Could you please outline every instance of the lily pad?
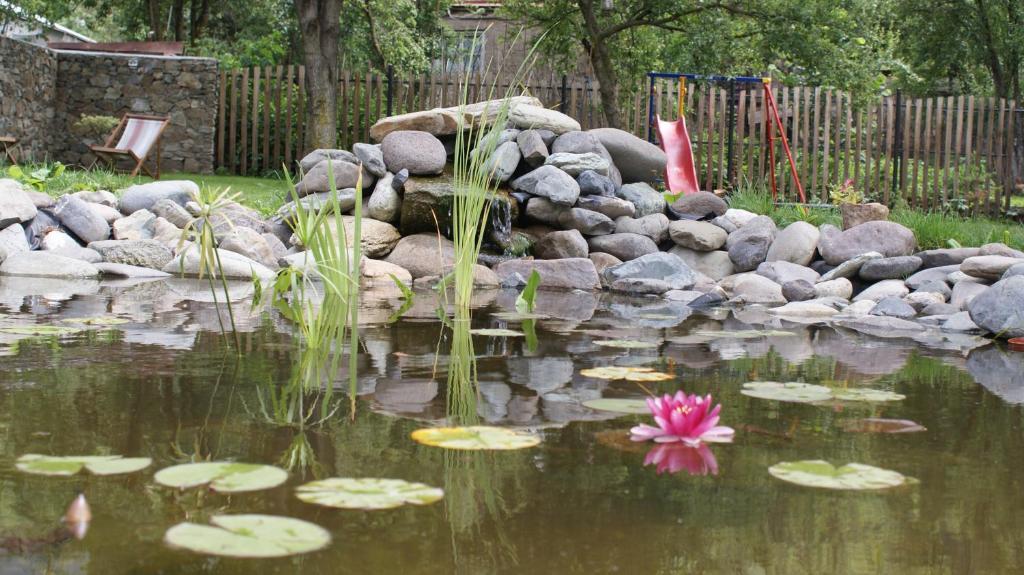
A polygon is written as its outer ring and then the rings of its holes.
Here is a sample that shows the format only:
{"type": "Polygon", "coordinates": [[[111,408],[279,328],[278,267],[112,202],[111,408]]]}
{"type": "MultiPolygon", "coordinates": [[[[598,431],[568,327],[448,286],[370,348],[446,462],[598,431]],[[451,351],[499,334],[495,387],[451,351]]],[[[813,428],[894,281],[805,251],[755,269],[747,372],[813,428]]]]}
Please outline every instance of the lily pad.
{"type": "Polygon", "coordinates": [[[781,462],[769,468],[769,473],[778,479],[803,486],[841,490],[875,490],[895,487],[906,484],[910,479],[897,472],[863,464],[850,463],[837,468],[827,461],[817,460],[806,460],[794,462],[781,462]]]}
{"type": "Polygon", "coordinates": [[[49,456],[34,454],[25,454],[18,459],[15,464],[17,469],[27,473],[55,476],[70,476],[79,473],[84,468],[94,475],[108,475],[132,473],[150,466],[153,461],[149,458],[125,458],[116,455],[110,456],[49,456]]]}
{"type": "Polygon", "coordinates": [[[849,389],[833,390],[834,398],[843,401],[870,402],[880,402],[899,401],[905,399],[904,395],[899,394],[892,392],[883,390],[864,388],[847,388],[849,389]]]}
{"type": "Polygon", "coordinates": [[[608,347],[624,349],[646,349],[658,347],[658,343],[636,340],[599,340],[592,343],[602,347],[608,347]]]}
{"type": "Polygon", "coordinates": [[[17,335],[38,336],[68,335],[80,332],[81,328],[62,326],[38,325],[27,325],[25,326],[13,326],[0,328],[0,332],[17,335]]]}
{"type": "Polygon", "coordinates": [[[514,321],[537,320],[549,319],[549,316],[537,313],[503,312],[497,312],[490,315],[492,318],[505,321],[514,321]]]}
{"type": "Polygon", "coordinates": [[[893,433],[891,434],[922,432],[927,430],[925,427],[911,420],[877,418],[863,418],[865,419],[851,420],[842,423],[842,428],[846,431],[850,432],[871,433],[893,433]]]}
{"type": "Polygon", "coordinates": [[[583,402],[583,406],[596,410],[627,414],[648,414],[650,410],[645,400],[639,399],[599,398],[583,402]]]}
{"type": "Polygon", "coordinates": [[[207,485],[214,491],[222,493],[231,493],[252,491],[273,488],[287,481],[288,473],[282,469],[267,465],[226,462],[204,462],[178,465],[162,469],[153,476],[156,482],[167,487],[183,489],[207,485]]]}
{"type": "Polygon", "coordinates": [[[323,480],[313,481],[297,488],[297,497],[304,502],[335,508],[371,510],[396,508],[406,504],[424,505],[436,502],[443,498],[444,493],[442,489],[419,483],[413,483],[398,479],[362,478],[329,478],[323,480]]]}
{"type": "Polygon", "coordinates": [[[651,368],[608,366],[581,370],[581,375],[588,377],[599,379],[614,380],[625,380],[635,382],[651,382],[664,381],[673,379],[672,375],[655,371],[651,368]]]}
{"type": "Polygon", "coordinates": [[[470,426],[468,427],[426,428],[414,431],[411,435],[413,440],[424,445],[460,450],[510,450],[528,448],[540,444],[540,437],[532,433],[512,429],[486,426],[470,426]]]}
{"type": "Polygon", "coordinates": [[[170,546],[210,555],[244,558],[259,558],[282,557],[311,552],[327,546],[331,540],[330,534],[324,529],[312,523],[294,518],[254,514],[239,515],[216,515],[211,518],[211,526],[187,522],[176,524],[165,533],[164,541],[170,546]]]}
{"type": "Polygon", "coordinates": [[[774,382],[748,382],[743,385],[742,394],[751,397],[785,402],[806,403],[811,403],[833,399],[833,393],[830,388],[822,386],[798,382],[788,382],[784,383],[774,382]]]}
{"type": "Polygon", "coordinates": [[[100,316],[98,317],[68,318],[60,321],[71,323],[93,326],[108,326],[119,325],[129,323],[128,319],[111,316],[100,316]]]}
{"type": "Polygon", "coordinates": [[[484,328],[478,329],[469,330],[471,334],[477,335],[497,337],[520,337],[524,336],[524,333],[517,331],[507,329],[495,328],[484,328]]]}

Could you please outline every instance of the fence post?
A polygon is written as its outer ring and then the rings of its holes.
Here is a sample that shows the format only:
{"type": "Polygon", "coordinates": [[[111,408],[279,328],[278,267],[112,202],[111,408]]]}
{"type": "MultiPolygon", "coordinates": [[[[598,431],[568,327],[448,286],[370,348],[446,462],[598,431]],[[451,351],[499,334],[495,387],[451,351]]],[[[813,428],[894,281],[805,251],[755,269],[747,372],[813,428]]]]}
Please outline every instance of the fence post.
{"type": "Polygon", "coordinates": [[[566,104],[568,88],[568,84],[567,75],[563,74],[561,78],[560,93],[559,112],[564,114],[566,111],[566,104]]]}
{"type": "Polygon", "coordinates": [[[654,93],[655,81],[655,77],[649,74],[648,99],[647,139],[649,142],[654,143],[653,129],[655,118],[655,97],[654,93]]]}
{"type": "Polygon", "coordinates": [[[894,199],[900,194],[903,188],[901,164],[902,160],[904,142],[903,135],[903,104],[902,91],[898,88],[895,95],[895,117],[894,121],[895,137],[892,160],[893,172],[891,191],[892,189],[894,199]]]}
{"type": "Polygon", "coordinates": [[[733,182],[732,178],[734,166],[733,153],[736,116],[736,100],[735,79],[729,79],[727,96],[728,100],[727,119],[727,155],[726,174],[725,181],[728,186],[732,188],[733,182]]]}
{"type": "Polygon", "coordinates": [[[386,113],[389,117],[393,115],[394,78],[394,66],[389,64],[386,70],[387,85],[386,100],[386,113]]]}

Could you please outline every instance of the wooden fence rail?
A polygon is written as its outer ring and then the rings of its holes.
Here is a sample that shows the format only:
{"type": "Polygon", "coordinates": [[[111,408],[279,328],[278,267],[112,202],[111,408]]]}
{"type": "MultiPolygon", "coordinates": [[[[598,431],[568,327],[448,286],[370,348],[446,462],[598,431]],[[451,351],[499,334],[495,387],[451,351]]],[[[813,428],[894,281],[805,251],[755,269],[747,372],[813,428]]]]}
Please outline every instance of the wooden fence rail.
{"type": "MultiPolygon", "coordinates": [[[[954,205],[994,213],[1007,207],[1024,167],[1016,145],[1018,123],[1024,116],[1013,101],[970,96],[911,99],[892,95],[865,106],[855,106],[848,93],[814,87],[774,87],[774,92],[808,201],[828,201],[830,191],[850,178],[868,197],[891,205],[899,201],[927,210],[954,205]]],[[[259,174],[294,167],[304,153],[305,108],[304,69],[300,66],[270,66],[221,71],[216,147],[217,167],[236,174],[259,174]]],[[[762,87],[730,89],[710,84],[692,84],[686,94],[685,108],[702,188],[719,189],[766,181],[769,171],[762,87]]],[[[343,71],[338,88],[338,147],[369,141],[369,127],[381,117],[437,107],[458,106],[461,86],[468,80],[470,100],[478,101],[507,93],[507,84],[489,85],[481,77],[452,73],[391,76],[369,72],[343,71]]],[[[603,126],[597,87],[588,78],[536,77],[517,87],[577,119],[585,130],[603,126]]],[[[650,134],[647,120],[653,100],[655,116],[675,118],[678,94],[672,81],[656,81],[652,100],[647,98],[645,78],[642,89],[632,90],[622,117],[627,130],[646,139],[650,134]]],[[[778,185],[782,199],[795,200],[795,190],[781,147],[776,152],[778,185]]]]}

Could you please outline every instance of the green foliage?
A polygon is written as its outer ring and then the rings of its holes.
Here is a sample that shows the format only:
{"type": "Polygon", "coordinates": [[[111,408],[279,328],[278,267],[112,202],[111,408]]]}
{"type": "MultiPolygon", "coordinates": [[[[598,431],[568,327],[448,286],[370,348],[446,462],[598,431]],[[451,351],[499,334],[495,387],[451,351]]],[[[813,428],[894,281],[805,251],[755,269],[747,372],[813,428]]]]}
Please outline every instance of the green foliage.
{"type": "Polygon", "coordinates": [[[517,312],[522,313],[533,313],[537,289],[541,282],[540,275],[535,268],[531,273],[523,290],[517,297],[515,304],[517,312]]]}
{"type": "Polygon", "coordinates": [[[859,204],[864,201],[864,197],[863,193],[856,189],[854,181],[850,179],[841,184],[832,186],[829,195],[833,204],[841,205],[842,204],[859,204]]]}
{"type": "Polygon", "coordinates": [[[39,191],[43,190],[49,180],[60,177],[64,172],[66,167],[61,162],[37,167],[29,171],[17,165],[9,166],[6,170],[6,175],[22,183],[30,186],[39,191]]]}
{"type": "Polygon", "coordinates": [[[105,136],[109,135],[120,122],[119,118],[111,116],[99,115],[87,115],[83,114],[77,121],[72,124],[71,129],[73,133],[82,137],[93,139],[101,139],[105,136]]]}

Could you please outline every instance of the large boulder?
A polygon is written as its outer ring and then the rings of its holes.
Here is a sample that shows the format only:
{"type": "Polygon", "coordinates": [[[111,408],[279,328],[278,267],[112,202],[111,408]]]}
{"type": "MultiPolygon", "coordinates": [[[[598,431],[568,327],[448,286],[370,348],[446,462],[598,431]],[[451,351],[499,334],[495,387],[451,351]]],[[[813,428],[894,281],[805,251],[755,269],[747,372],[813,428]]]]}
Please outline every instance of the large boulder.
{"type": "Polygon", "coordinates": [[[668,283],[669,289],[686,290],[694,286],[698,275],[684,262],[680,258],[665,252],[656,252],[603,269],[602,276],[605,283],[611,285],[620,280],[627,279],[649,279],[658,280],[668,283]]]}
{"type": "Polygon", "coordinates": [[[127,188],[122,192],[118,207],[122,213],[129,215],[140,209],[151,209],[155,203],[163,199],[169,199],[180,205],[184,205],[198,196],[200,190],[198,185],[194,182],[186,180],[162,180],[154,182],[134,185],[127,188]]]}
{"type": "Polygon", "coordinates": [[[624,183],[645,182],[653,182],[664,176],[667,162],[667,157],[662,149],[628,132],[614,128],[600,128],[587,131],[595,136],[610,155],[614,164],[621,174],[624,183]]]}
{"type": "Polygon", "coordinates": [[[798,221],[789,225],[777,234],[766,256],[766,261],[785,261],[804,266],[810,264],[817,249],[820,233],[817,227],[804,221],[798,221]]]}
{"type": "Polygon", "coordinates": [[[22,251],[8,256],[0,266],[0,275],[70,279],[77,279],[98,278],[100,274],[99,270],[90,263],[80,260],[54,254],[49,252],[31,251],[22,251]]]}
{"type": "Polygon", "coordinates": [[[827,224],[822,226],[818,249],[823,259],[830,265],[835,266],[866,252],[878,252],[884,257],[891,257],[912,255],[916,248],[916,240],[912,231],[897,223],[886,221],[870,221],[844,231],[827,224]]]}
{"type": "Polygon", "coordinates": [[[819,278],[819,274],[810,268],[784,261],[766,262],[759,264],[756,273],[765,277],[781,285],[796,280],[802,280],[812,284],[816,283],[819,278]]]}
{"type": "Polygon", "coordinates": [[[920,267],[922,262],[918,256],[902,256],[872,259],[864,263],[859,270],[859,276],[863,279],[869,281],[876,281],[888,279],[903,279],[915,273],[920,267]]]}
{"type": "MultiPolygon", "coordinates": [[[[728,212],[728,205],[723,199],[710,192],[702,191],[696,193],[683,195],[670,205],[670,211],[679,218],[691,220],[708,219],[723,216],[728,212]]],[[[735,225],[736,229],[743,226],[735,225]]]]}
{"type": "Polygon", "coordinates": [[[537,258],[549,260],[571,258],[586,258],[589,253],[588,243],[577,229],[563,231],[557,231],[546,234],[534,244],[533,251],[537,258]]]}
{"type": "Polygon", "coordinates": [[[160,270],[173,258],[172,250],[156,239],[127,240],[107,240],[91,242],[88,247],[101,255],[104,261],[160,270]]]}
{"type": "Polygon", "coordinates": [[[549,130],[556,134],[563,134],[567,132],[577,131],[581,129],[580,124],[574,119],[562,113],[539,106],[524,104],[519,104],[511,107],[508,116],[508,123],[522,130],[537,129],[549,130]]]}
{"type": "Polygon", "coordinates": [[[578,231],[586,236],[595,236],[611,234],[616,231],[616,223],[602,213],[580,208],[563,209],[558,212],[557,224],[564,228],[578,231]]]}
{"type": "Polygon", "coordinates": [[[663,213],[665,211],[666,203],[663,195],[659,193],[646,183],[640,182],[638,183],[632,183],[623,185],[616,190],[615,195],[620,198],[633,203],[636,209],[635,217],[641,217],[658,213],[663,213]]]}
{"type": "Polygon", "coordinates": [[[891,297],[902,298],[908,294],[909,290],[902,280],[894,279],[890,280],[884,280],[870,286],[854,297],[853,301],[861,301],[868,300],[877,302],[887,297],[891,297]]]}
{"type": "Polygon", "coordinates": [[[595,171],[588,170],[581,173],[577,176],[577,181],[580,187],[582,197],[590,195],[606,197],[614,197],[616,186],[612,180],[606,176],[599,174],[595,171]]]}
{"type": "Polygon", "coordinates": [[[502,282],[516,274],[524,278],[529,277],[533,271],[537,271],[540,278],[539,288],[596,290],[601,288],[600,281],[593,262],[587,258],[568,258],[556,260],[539,260],[517,259],[504,261],[495,266],[494,271],[502,282]]]}
{"type": "Polygon", "coordinates": [[[386,173],[377,182],[367,204],[366,215],[371,218],[393,224],[398,222],[402,206],[402,198],[393,185],[393,177],[390,173],[386,173]]]}
{"type": "Polygon", "coordinates": [[[707,222],[688,220],[680,220],[669,223],[669,234],[672,240],[676,245],[698,251],[716,251],[725,245],[728,235],[722,228],[707,222]]]}
{"type": "Polygon", "coordinates": [[[0,262],[10,255],[25,251],[29,251],[31,247],[28,242],[24,228],[19,224],[14,224],[0,230],[0,262]]]}
{"type": "Polygon", "coordinates": [[[728,236],[726,244],[729,255],[735,266],[736,271],[742,272],[756,269],[759,264],[765,261],[768,252],[776,236],[776,227],[774,222],[770,217],[760,216],[728,236]]]}
{"type": "Polygon", "coordinates": [[[997,280],[1001,278],[1006,271],[1015,265],[1024,264],[1024,259],[1017,258],[1000,255],[982,255],[967,258],[960,264],[960,271],[970,276],[990,280],[997,280]]]}
{"type": "Polygon", "coordinates": [[[454,200],[454,184],[451,178],[446,177],[436,178],[413,178],[408,179],[405,184],[405,192],[401,202],[400,228],[403,235],[411,235],[426,232],[437,233],[439,225],[442,232],[447,232],[451,222],[451,211],[454,200]]]}
{"type": "Polygon", "coordinates": [[[727,252],[722,251],[701,252],[678,246],[671,249],[669,253],[679,257],[693,269],[709,277],[714,281],[718,281],[735,273],[735,267],[727,252]]]}
{"type": "Polygon", "coordinates": [[[148,210],[138,210],[130,215],[115,220],[111,226],[113,238],[119,240],[130,240],[149,239],[153,237],[154,233],[154,223],[157,217],[156,215],[148,210]]]}
{"type": "MultiPolygon", "coordinates": [[[[361,221],[361,247],[363,255],[370,258],[379,259],[389,254],[395,247],[401,238],[399,231],[392,224],[365,217],[361,221]]],[[[346,234],[348,245],[354,242],[355,216],[341,216],[327,221],[334,237],[337,238],[339,233],[339,221],[346,234]]]]}
{"type": "Polygon", "coordinates": [[[484,169],[487,174],[490,174],[493,180],[499,183],[505,183],[510,179],[518,166],[521,158],[521,154],[517,143],[513,140],[500,144],[485,162],[484,169]]]}
{"type": "Polygon", "coordinates": [[[966,310],[972,301],[978,296],[989,290],[989,286],[980,283],[968,281],[961,281],[956,284],[951,291],[950,298],[950,303],[957,308],[961,310],[966,310]]]}
{"type": "Polygon", "coordinates": [[[30,197],[24,190],[20,183],[15,180],[7,178],[8,179],[0,179],[0,230],[14,224],[18,224],[27,222],[34,218],[37,212],[37,208],[30,197]]]}
{"type": "Polygon", "coordinates": [[[968,247],[964,248],[952,248],[927,250],[914,254],[922,260],[921,268],[925,269],[959,264],[969,257],[980,255],[980,248],[974,247],[968,247]]]}
{"type": "Polygon", "coordinates": [[[575,131],[562,134],[557,137],[552,144],[550,149],[551,153],[564,153],[579,154],[592,153],[603,156],[606,150],[595,135],[589,132],[575,131]]]}
{"type": "Polygon", "coordinates": [[[299,160],[300,174],[307,174],[317,165],[326,160],[344,161],[353,164],[358,164],[359,160],[356,155],[346,150],[338,149],[325,149],[322,148],[311,151],[299,160]]]}
{"type": "Polygon", "coordinates": [[[631,233],[612,233],[614,234],[594,236],[587,240],[591,251],[608,253],[626,262],[648,254],[655,253],[659,251],[656,243],[647,236],[631,233]]]}
{"type": "Polygon", "coordinates": [[[433,175],[440,174],[443,170],[447,159],[447,155],[443,143],[431,134],[423,131],[402,130],[392,132],[386,135],[381,142],[381,150],[388,171],[395,173],[403,169],[407,169],[411,175],[433,175]]]}
{"type": "Polygon", "coordinates": [[[889,211],[888,207],[879,203],[866,203],[864,204],[842,204],[840,208],[842,219],[842,226],[845,231],[869,221],[883,221],[888,219],[889,211]]]}
{"type": "Polygon", "coordinates": [[[402,237],[384,260],[408,270],[414,279],[422,277],[435,276],[442,276],[450,271],[454,261],[454,245],[452,241],[435,233],[419,233],[402,237]]]}
{"type": "Polygon", "coordinates": [[[615,233],[633,233],[643,235],[649,237],[656,243],[660,243],[668,239],[669,220],[663,213],[656,213],[637,218],[626,216],[621,216],[615,220],[615,233]]]}
{"type": "Polygon", "coordinates": [[[514,190],[521,191],[547,198],[553,203],[565,206],[571,206],[575,204],[580,195],[580,186],[572,176],[553,166],[544,165],[512,181],[511,186],[514,190]]]}
{"type": "Polygon", "coordinates": [[[304,177],[295,187],[296,193],[301,197],[316,193],[331,192],[330,177],[333,172],[334,190],[341,190],[355,187],[359,181],[361,171],[358,165],[342,160],[328,160],[316,164],[310,171],[305,173],[304,177]]]}
{"type": "Polygon", "coordinates": [[[987,290],[976,297],[967,305],[972,321],[980,327],[991,333],[1003,338],[1024,337],[1024,276],[1013,276],[1003,280],[998,281],[987,290]]]}
{"type": "MultiPolygon", "coordinates": [[[[557,204],[544,197],[531,197],[526,205],[525,212],[526,216],[530,219],[551,226],[563,226],[560,222],[561,216],[571,208],[557,204]]],[[[615,223],[608,219],[613,227],[615,223]]]]}
{"type": "Polygon", "coordinates": [[[636,212],[635,206],[629,201],[613,197],[608,197],[601,195],[591,195],[589,196],[581,196],[577,201],[575,207],[600,213],[612,219],[616,219],[624,216],[633,217],[636,212]]]}
{"type": "Polygon", "coordinates": [[[519,148],[522,159],[531,166],[536,167],[543,165],[549,154],[549,151],[539,130],[523,130],[516,136],[516,142],[519,148]]]}
{"type": "Polygon", "coordinates": [[[777,304],[785,304],[786,300],[782,292],[782,286],[760,275],[748,273],[739,275],[733,284],[732,295],[744,303],[777,304]]]}
{"type": "Polygon", "coordinates": [[[219,267],[215,261],[212,265],[213,269],[202,270],[199,246],[191,245],[181,253],[163,266],[162,271],[176,276],[197,276],[201,273],[211,273],[212,277],[217,278],[223,277],[229,279],[247,280],[251,281],[254,276],[263,281],[270,281],[276,276],[275,272],[246,256],[222,249],[217,249],[217,258],[219,262],[219,267]]]}
{"type": "Polygon", "coordinates": [[[57,203],[53,210],[53,214],[61,221],[62,225],[76,235],[81,241],[86,243],[106,239],[110,236],[111,228],[103,218],[90,208],[89,204],[71,195],[64,195],[57,203]]]}
{"type": "Polygon", "coordinates": [[[271,269],[277,269],[278,256],[263,235],[250,228],[240,226],[235,228],[233,232],[222,240],[218,246],[222,249],[243,255],[271,269]]]}
{"type": "Polygon", "coordinates": [[[576,154],[565,152],[551,153],[545,161],[545,165],[554,166],[572,176],[578,176],[586,171],[594,171],[601,175],[607,176],[611,165],[609,161],[597,154],[593,153],[576,154]]]}
{"type": "Polygon", "coordinates": [[[458,115],[449,109],[438,108],[429,110],[417,111],[405,114],[387,117],[379,120],[370,128],[370,136],[373,141],[381,142],[389,134],[396,131],[421,131],[437,136],[452,135],[458,131],[459,124],[458,115]]]}

